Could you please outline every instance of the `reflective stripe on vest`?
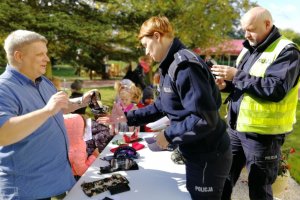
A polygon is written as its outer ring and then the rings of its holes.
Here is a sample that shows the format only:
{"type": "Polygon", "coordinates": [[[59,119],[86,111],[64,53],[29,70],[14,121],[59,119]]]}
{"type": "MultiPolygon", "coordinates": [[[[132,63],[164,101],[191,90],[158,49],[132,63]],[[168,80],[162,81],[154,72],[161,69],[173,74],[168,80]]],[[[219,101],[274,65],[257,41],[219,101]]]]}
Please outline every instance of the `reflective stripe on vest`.
{"type": "MultiPolygon", "coordinates": [[[[237,130],[241,132],[252,132],[260,134],[280,134],[292,131],[293,125],[296,120],[296,110],[298,99],[298,94],[299,82],[295,87],[291,89],[283,99],[279,102],[274,102],[266,101],[262,99],[245,94],[241,103],[238,117],[237,122],[237,130]]],[[[254,76],[260,77],[264,77],[266,69],[274,62],[284,47],[289,44],[293,43],[282,36],[275,41],[264,51],[256,62],[252,66],[249,73],[254,76]]]]}
{"type": "Polygon", "coordinates": [[[236,63],[236,67],[239,65],[242,59],[245,55],[247,53],[248,49],[244,47],[237,58],[236,63]]]}

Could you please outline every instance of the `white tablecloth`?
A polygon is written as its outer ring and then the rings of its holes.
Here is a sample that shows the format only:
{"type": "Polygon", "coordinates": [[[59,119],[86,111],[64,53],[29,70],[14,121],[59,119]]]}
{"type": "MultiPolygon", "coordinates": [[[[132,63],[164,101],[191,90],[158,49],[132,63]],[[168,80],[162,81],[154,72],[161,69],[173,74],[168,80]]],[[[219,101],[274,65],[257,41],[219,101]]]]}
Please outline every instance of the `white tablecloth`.
{"type": "MultiPolygon", "coordinates": [[[[146,147],[140,150],[139,149],[140,158],[136,160],[140,170],[124,171],[118,171],[114,173],[119,173],[126,177],[129,181],[130,191],[125,192],[114,195],[110,195],[109,191],[104,192],[91,198],[85,195],[82,190],[80,185],[84,182],[89,182],[112,176],[109,174],[99,174],[99,167],[109,164],[99,158],[109,155],[114,155],[110,151],[111,148],[117,147],[117,145],[113,145],[111,142],[117,139],[122,139],[121,135],[116,135],[99,156],[80,179],[74,186],[65,198],[65,200],[87,200],[94,199],[101,200],[106,197],[108,197],[114,200],[186,200],[190,199],[190,196],[186,189],[185,166],[174,164],[170,158],[171,152],[166,151],[154,152],[149,149],[145,141],[141,141],[146,147]]],[[[140,137],[151,137],[154,133],[140,133],[140,137]]]]}

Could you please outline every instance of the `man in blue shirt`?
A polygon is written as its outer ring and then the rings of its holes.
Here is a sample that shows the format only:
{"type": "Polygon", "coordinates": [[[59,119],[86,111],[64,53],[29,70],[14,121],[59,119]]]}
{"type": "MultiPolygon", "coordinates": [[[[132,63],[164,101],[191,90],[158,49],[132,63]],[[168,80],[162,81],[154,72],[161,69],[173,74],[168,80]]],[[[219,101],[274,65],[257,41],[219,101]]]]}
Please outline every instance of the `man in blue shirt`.
{"type": "Polygon", "coordinates": [[[4,47],[8,61],[8,64],[5,71],[0,77],[0,185],[0,199],[49,199],[53,196],[61,194],[68,190],[73,186],[75,182],[68,159],[68,141],[63,119],[63,113],[70,112],[85,106],[90,99],[91,92],[86,93],[83,97],[80,102],[72,103],[65,92],[58,92],[52,83],[42,75],[46,72],[46,67],[49,60],[47,53],[47,42],[46,38],[37,33],[23,30],[18,30],[11,33],[5,40],[4,47]]]}

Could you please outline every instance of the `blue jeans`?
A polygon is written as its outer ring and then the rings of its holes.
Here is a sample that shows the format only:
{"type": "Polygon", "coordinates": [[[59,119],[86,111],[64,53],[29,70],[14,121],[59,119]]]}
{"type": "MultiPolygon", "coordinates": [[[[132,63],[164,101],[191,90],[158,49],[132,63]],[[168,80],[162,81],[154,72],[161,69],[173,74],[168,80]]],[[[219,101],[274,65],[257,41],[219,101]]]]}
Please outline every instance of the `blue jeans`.
{"type": "Polygon", "coordinates": [[[233,130],[229,128],[228,132],[230,136],[231,140],[233,159],[232,165],[228,179],[226,180],[222,197],[222,200],[230,200],[232,190],[238,179],[242,170],[245,165],[249,174],[248,178],[249,196],[251,200],[273,200],[272,190],[271,186],[274,182],[277,176],[280,157],[280,149],[284,141],[285,135],[249,135],[244,133],[240,133],[233,130]]]}

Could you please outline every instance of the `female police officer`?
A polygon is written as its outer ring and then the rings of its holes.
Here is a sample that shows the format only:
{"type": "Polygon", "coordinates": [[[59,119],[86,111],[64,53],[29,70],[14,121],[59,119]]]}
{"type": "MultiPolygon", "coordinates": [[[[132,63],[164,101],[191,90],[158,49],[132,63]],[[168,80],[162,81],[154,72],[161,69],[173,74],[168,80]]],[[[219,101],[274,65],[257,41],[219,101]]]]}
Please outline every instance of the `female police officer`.
{"type": "Polygon", "coordinates": [[[167,115],[171,122],[169,127],[157,135],[156,139],[157,144],[162,148],[166,148],[170,144],[178,144],[181,152],[185,159],[186,169],[187,188],[193,200],[194,199],[207,199],[212,200],[221,198],[224,183],[229,171],[232,159],[229,136],[226,132],[226,126],[224,121],[220,117],[218,111],[221,104],[221,97],[212,75],[203,60],[185,47],[174,35],[172,27],[167,18],[158,16],[159,17],[152,17],[142,24],[139,35],[139,39],[146,50],[146,54],[151,56],[153,60],[160,63],[159,67],[160,73],[160,94],[155,103],[144,108],[126,113],[127,121],[128,125],[142,125],[158,119],[165,115],[167,115]]]}

